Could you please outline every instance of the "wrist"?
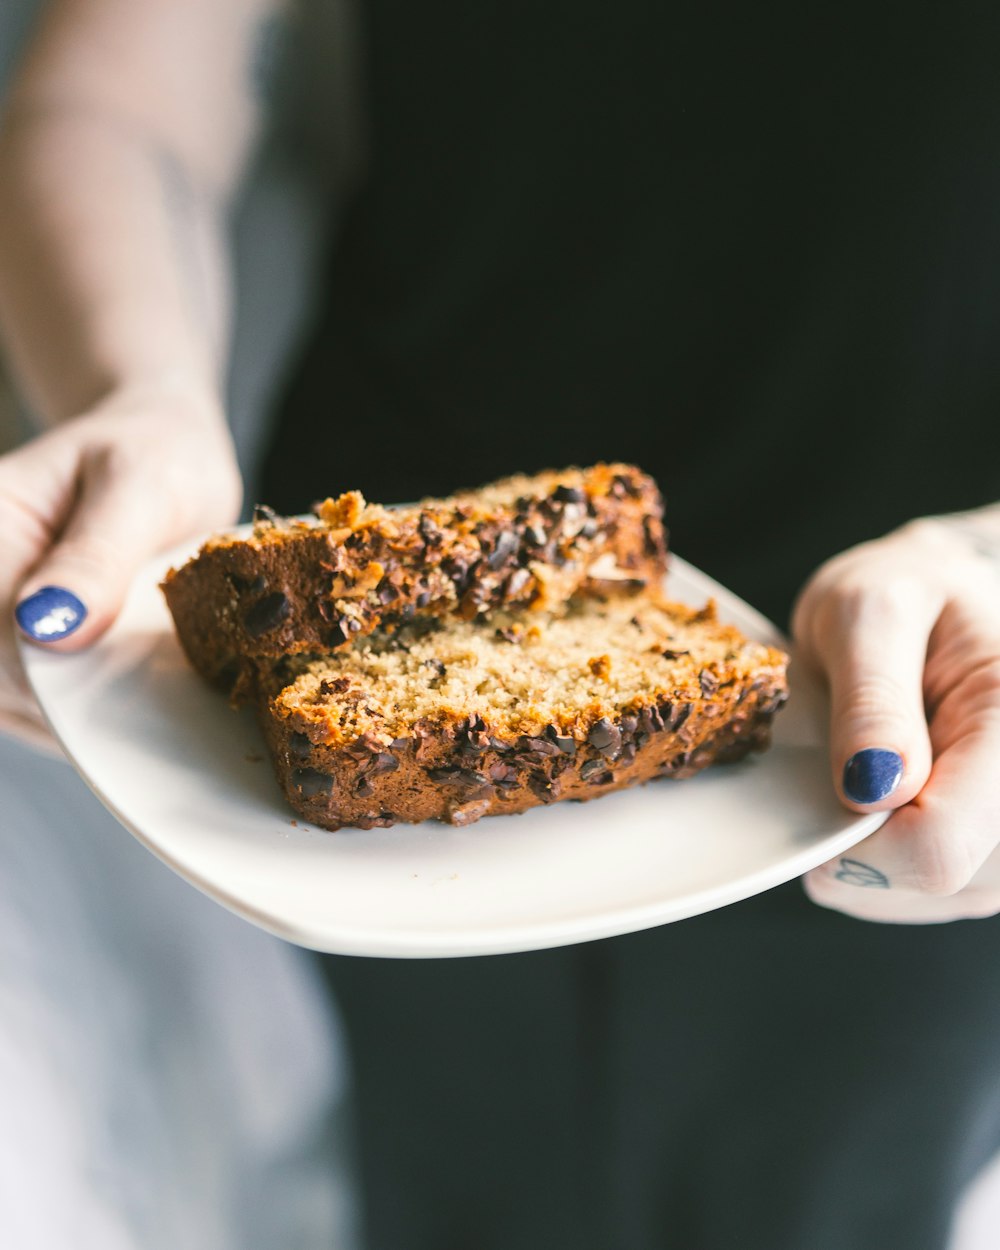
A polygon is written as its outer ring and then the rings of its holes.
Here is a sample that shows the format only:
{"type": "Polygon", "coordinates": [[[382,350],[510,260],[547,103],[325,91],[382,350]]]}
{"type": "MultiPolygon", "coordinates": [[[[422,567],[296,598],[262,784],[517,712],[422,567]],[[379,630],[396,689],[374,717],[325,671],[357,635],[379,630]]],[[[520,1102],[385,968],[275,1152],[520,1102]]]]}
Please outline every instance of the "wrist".
{"type": "Polygon", "coordinates": [[[966,553],[987,560],[1000,568],[1000,509],[992,507],[963,512],[943,514],[919,519],[903,529],[911,531],[917,536],[946,541],[951,544],[958,543],[966,553]]]}
{"type": "Polygon", "coordinates": [[[169,413],[173,420],[188,422],[195,426],[229,432],[224,400],[214,380],[195,370],[172,368],[161,371],[124,376],[108,383],[88,411],[131,411],[160,419],[162,414],[169,413]]]}

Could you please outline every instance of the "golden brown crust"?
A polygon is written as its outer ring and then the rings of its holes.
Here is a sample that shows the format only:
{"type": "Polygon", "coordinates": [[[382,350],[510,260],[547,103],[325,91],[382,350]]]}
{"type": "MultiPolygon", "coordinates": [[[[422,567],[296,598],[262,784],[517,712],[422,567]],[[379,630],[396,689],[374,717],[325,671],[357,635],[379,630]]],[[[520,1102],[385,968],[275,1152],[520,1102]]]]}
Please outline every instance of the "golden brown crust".
{"type": "Polygon", "coordinates": [[[771,718],[786,697],[786,655],[748,640],[732,627],[717,623],[712,603],[699,611],[671,603],[652,591],[629,602],[589,603],[541,624],[539,641],[510,644],[485,625],[453,624],[419,638],[412,629],[388,641],[385,651],[347,653],[291,671],[267,670],[258,688],[258,712],[282,786],[292,806],[309,820],[329,829],[437,819],[466,824],[484,815],[511,813],[560,799],[584,800],[660,776],[687,777],[716,760],[736,758],[767,743],[771,718]],[[485,692],[466,682],[438,687],[427,654],[466,658],[470,671],[492,684],[485,692]],[[535,697],[519,694],[514,706],[502,707],[497,686],[507,666],[509,687],[538,692],[535,697]],[[400,673],[387,697],[379,657],[388,655],[400,673]],[[608,652],[583,661],[593,640],[605,643],[608,652]],[[628,670],[632,673],[616,684],[601,669],[628,670]],[[413,685],[425,673],[423,690],[413,685]]]}
{"type": "Polygon", "coordinates": [[[248,692],[247,659],[333,651],[379,628],[392,627],[420,616],[474,619],[498,609],[529,610],[609,587],[637,589],[660,580],[667,564],[661,499],[654,481],[632,466],[615,464],[507,480],[479,492],[395,510],[366,505],[356,491],[320,506],[316,522],[286,521],[264,509],[251,538],[220,537],[207,543],[193,560],[168,574],[162,587],[182,644],[194,667],[209,680],[240,695],[248,692]]]}
{"type": "Polygon", "coordinates": [[[367,504],[356,491],[321,504],[313,521],[288,521],[262,509],[251,537],[219,536],[181,569],[171,570],[162,586],[182,643],[196,670],[237,699],[253,697],[287,801],[304,818],[326,829],[437,819],[462,824],[565,799],[586,800],[659,777],[687,777],[716,761],[734,759],[768,744],[771,718],[787,697],[785,654],[748,641],[735,629],[717,622],[712,604],[699,611],[666,602],[659,589],[667,560],[661,498],[654,482],[632,466],[613,464],[507,480],[468,494],[394,510],[367,504]]]}
{"type": "Polygon", "coordinates": [[[258,704],[262,728],[270,746],[280,784],[291,806],[310,822],[331,830],[347,825],[365,828],[433,819],[466,825],[486,815],[511,814],[562,799],[587,800],[660,777],[687,778],[714,762],[734,760],[769,743],[771,718],[788,696],[781,659],[772,666],[750,672],[700,699],[640,703],[616,715],[598,718],[583,737],[566,737],[553,725],[535,737],[495,734],[486,718],[477,717],[443,727],[415,726],[413,733],[387,744],[363,739],[346,748],[313,743],[308,723],[293,716],[279,716],[272,701],[264,699],[258,704]]]}

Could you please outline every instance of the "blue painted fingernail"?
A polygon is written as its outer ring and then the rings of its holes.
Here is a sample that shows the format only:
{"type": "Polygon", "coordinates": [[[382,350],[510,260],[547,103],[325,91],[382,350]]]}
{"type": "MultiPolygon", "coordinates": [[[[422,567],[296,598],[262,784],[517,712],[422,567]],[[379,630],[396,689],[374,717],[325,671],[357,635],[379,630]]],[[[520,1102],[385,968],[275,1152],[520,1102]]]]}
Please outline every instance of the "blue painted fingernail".
{"type": "Polygon", "coordinates": [[[73,633],[83,622],[87,615],[87,609],[81,600],[69,590],[55,586],[46,586],[35,592],[16,605],[15,618],[20,629],[33,640],[43,642],[57,641],[73,633]]]}
{"type": "Polygon", "coordinates": [[[904,769],[903,761],[900,755],[890,750],[870,748],[855,753],[846,763],[843,776],[843,789],[847,798],[857,803],[870,804],[883,800],[894,792],[900,783],[904,769]]]}

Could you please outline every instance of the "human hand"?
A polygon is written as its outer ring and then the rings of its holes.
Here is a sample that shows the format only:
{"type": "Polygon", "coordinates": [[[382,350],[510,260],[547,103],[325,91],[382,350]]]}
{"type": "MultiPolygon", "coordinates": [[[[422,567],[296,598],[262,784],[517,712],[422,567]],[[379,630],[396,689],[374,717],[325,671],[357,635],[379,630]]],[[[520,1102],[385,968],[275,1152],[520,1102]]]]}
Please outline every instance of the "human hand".
{"type": "Polygon", "coordinates": [[[51,651],[76,651],[94,642],[116,618],[134,572],[152,555],[202,531],[230,523],[238,512],[242,489],[230,437],[217,403],[207,395],[167,384],[118,390],[85,414],[55,428],[0,459],[0,526],[5,548],[0,575],[0,729],[46,748],[54,745],[25,681],[15,648],[15,631],[51,651]]]}
{"type": "Polygon", "coordinates": [[[927,923],[987,916],[1000,912],[1000,569],[946,520],[923,519],[879,540],[856,547],[824,564],[805,586],[794,611],[793,631],[803,661],[826,674],[832,698],[831,752],[835,783],[844,804],[860,812],[893,810],[887,823],[845,855],[810,872],[804,879],[806,892],[816,903],[863,919],[904,923],[927,923]]]}

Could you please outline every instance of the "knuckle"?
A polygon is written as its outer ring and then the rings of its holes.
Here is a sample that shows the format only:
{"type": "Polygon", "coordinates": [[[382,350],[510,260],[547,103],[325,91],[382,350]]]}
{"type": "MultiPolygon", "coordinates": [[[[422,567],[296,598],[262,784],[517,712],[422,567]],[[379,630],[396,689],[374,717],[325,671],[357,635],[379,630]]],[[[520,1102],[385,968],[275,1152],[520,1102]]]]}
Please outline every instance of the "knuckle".
{"type": "Polygon", "coordinates": [[[169,528],[175,532],[231,522],[238,512],[243,494],[243,483],[235,459],[225,453],[225,449],[206,446],[196,455],[179,455],[166,458],[159,478],[158,487],[164,513],[169,519],[169,528]]]}
{"type": "Polygon", "coordinates": [[[142,476],[148,476],[156,471],[156,459],[147,447],[133,439],[123,439],[93,444],[86,449],[82,459],[82,468],[84,473],[99,480],[110,482],[142,476]]]}
{"type": "Polygon", "coordinates": [[[912,851],[912,872],[917,889],[923,893],[935,896],[955,896],[968,886],[974,874],[975,866],[970,855],[961,842],[950,839],[946,841],[930,833],[917,835],[912,851]]]}
{"type": "Polygon", "coordinates": [[[0,496],[0,529],[6,537],[8,545],[12,542],[25,547],[41,550],[48,546],[54,534],[54,528],[45,517],[17,494],[13,492],[2,492],[0,496]]]}
{"type": "Polygon", "coordinates": [[[964,675],[963,682],[971,686],[977,695],[991,703],[1000,704],[1000,655],[992,655],[977,663],[964,675]]]}
{"type": "Polygon", "coordinates": [[[864,628],[879,628],[909,621],[922,612],[927,600],[926,586],[918,576],[900,572],[873,580],[868,576],[854,575],[836,588],[832,597],[833,605],[841,621],[864,628]]]}

